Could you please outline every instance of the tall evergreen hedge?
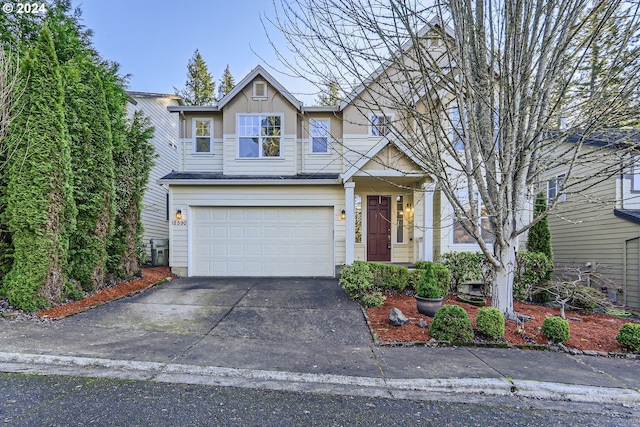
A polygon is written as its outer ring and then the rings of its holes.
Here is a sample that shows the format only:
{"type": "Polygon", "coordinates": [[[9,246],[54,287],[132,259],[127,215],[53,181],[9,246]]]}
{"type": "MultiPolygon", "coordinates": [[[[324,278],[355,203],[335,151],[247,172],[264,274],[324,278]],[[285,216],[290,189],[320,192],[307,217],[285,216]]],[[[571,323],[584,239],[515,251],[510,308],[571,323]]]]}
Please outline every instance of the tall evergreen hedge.
{"type": "Polygon", "coordinates": [[[69,236],[75,225],[76,211],[72,193],[70,142],[64,115],[64,96],[59,64],[48,25],[44,24],[35,47],[22,62],[21,79],[24,85],[24,92],[20,101],[21,112],[11,125],[10,149],[12,153],[7,169],[7,205],[5,215],[9,229],[13,236],[13,262],[11,270],[4,278],[4,291],[13,306],[32,311],[48,306],[53,301],[57,301],[66,281],[67,259],[69,236]]]}

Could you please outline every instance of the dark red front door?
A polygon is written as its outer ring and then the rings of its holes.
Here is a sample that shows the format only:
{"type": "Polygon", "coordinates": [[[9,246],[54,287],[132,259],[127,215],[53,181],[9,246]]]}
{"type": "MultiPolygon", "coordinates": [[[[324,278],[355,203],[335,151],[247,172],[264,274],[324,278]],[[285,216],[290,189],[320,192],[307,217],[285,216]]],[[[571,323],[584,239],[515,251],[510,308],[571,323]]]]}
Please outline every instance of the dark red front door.
{"type": "Polygon", "coordinates": [[[391,215],[391,204],[390,197],[380,196],[367,196],[367,261],[391,261],[390,245],[391,215]]]}

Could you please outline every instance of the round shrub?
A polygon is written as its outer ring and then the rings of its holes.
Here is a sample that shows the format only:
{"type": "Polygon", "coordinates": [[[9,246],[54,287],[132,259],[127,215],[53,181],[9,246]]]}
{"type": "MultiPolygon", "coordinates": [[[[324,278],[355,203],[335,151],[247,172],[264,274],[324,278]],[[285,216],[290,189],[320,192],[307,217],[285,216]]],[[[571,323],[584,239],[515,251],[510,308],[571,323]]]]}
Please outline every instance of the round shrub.
{"type": "Polygon", "coordinates": [[[375,291],[375,292],[364,294],[361,299],[363,304],[367,307],[377,307],[383,304],[386,298],[380,291],[375,291]]]}
{"type": "Polygon", "coordinates": [[[547,317],[544,321],[541,330],[542,332],[547,338],[555,343],[563,343],[568,341],[570,337],[570,329],[568,321],[565,320],[559,317],[547,317]]]}
{"type": "Polygon", "coordinates": [[[457,343],[469,342],[473,340],[474,336],[473,328],[467,312],[459,306],[455,305],[445,305],[438,310],[430,327],[429,332],[432,337],[438,340],[445,340],[457,343]]]}
{"type": "Polygon", "coordinates": [[[640,351],[640,324],[632,323],[625,323],[620,329],[615,339],[621,344],[626,347],[630,350],[635,352],[640,351]]]}
{"type": "Polygon", "coordinates": [[[485,335],[490,339],[495,340],[502,337],[505,332],[505,322],[504,317],[501,311],[494,307],[483,307],[478,310],[476,320],[476,324],[479,332],[485,335]]]}

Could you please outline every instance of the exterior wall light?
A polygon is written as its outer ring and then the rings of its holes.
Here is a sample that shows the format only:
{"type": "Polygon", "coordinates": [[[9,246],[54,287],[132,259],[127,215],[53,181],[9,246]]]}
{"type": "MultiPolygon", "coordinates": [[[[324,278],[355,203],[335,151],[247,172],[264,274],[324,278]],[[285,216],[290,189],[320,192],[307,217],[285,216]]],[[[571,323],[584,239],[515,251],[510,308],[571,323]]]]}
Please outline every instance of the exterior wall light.
{"type": "Polygon", "coordinates": [[[346,211],[343,209],[341,212],[341,219],[344,219],[342,220],[346,219],[346,211]]]}
{"type": "Polygon", "coordinates": [[[182,218],[182,211],[179,209],[178,209],[175,216],[176,220],[181,220],[182,218]]]}

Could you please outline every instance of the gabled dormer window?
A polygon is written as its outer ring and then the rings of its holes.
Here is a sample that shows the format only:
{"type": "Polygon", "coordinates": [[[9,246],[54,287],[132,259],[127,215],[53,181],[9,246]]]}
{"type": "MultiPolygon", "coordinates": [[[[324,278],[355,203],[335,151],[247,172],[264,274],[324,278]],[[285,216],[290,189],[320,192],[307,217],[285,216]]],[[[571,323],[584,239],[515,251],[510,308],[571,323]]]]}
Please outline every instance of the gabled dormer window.
{"type": "Polygon", "coordinates": [[[237,131],[238,133],[238,152],[239,158],[278,158],[281,154],[282,126],[282,119],[280,115],[238,115],[237,131]]]}
{"type": "Polygon", "coordinates": [[[267,82],[257,81],[253,83],[253,99],[256,100],[266,100],[268,97],[267,86],[267,82]]]}
{"type": "Polygon", "coordinates": [[[192,123],[193,147],[194,153],[208,154],[213,153],[213,118],[194,118],[192,123]]]}
{"type": "Polygon", "coordinates": [[[310,119],[309,123],[310,123],[311,152],[317,154],[324,154],[329,153],[329,137],[330,133],[329,124],[329,120],[325,119],[310,119]]]}

